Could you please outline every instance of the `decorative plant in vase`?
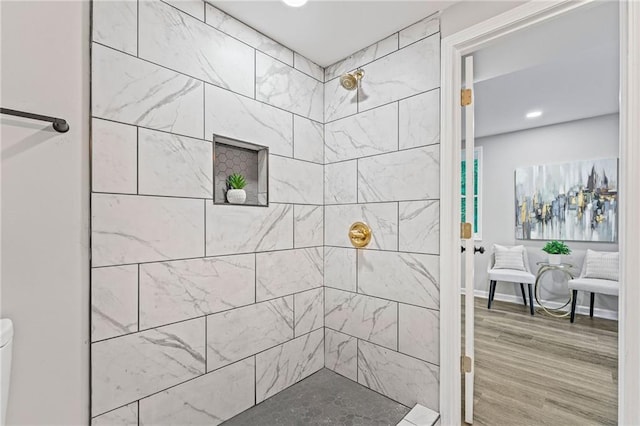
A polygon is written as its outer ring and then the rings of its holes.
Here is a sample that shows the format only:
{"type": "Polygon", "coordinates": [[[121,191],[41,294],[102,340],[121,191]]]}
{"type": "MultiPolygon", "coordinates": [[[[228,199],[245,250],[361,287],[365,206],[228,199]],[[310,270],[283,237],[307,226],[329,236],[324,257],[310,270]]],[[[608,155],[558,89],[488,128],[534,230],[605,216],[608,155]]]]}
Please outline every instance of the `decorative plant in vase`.
{"type": "Polygon", "coordinates": [[[546,243],[546,245],[541,249],[549,255],[549,264],[555,265],[559,265],[561,262],[561,256],[570,254],[572,250],[563,242],[554,240],[546,243]]]}
{"type": "Polygon", "coordinates": [[[226,194],[227,199],[229,203],[236,204],[243,204],[246,200],[246,193],[243,188],[247,185],[246,180],[244,176],[238,173],[234,173],[227,177],[227,184],[228,188],[226,194]]]}

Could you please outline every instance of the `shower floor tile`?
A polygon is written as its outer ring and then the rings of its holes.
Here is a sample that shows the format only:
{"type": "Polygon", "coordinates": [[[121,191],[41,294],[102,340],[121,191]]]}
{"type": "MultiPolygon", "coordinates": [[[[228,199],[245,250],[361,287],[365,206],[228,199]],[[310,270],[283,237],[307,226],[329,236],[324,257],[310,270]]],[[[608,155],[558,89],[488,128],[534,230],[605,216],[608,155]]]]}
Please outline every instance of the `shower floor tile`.
{"type": "Polygon", "coordinates": [[[323,369],[261,403],[225,422],[222,426],[296,426],[319,425],[361,426],[396,426],[411,409],[327,369],[323,369]]]}

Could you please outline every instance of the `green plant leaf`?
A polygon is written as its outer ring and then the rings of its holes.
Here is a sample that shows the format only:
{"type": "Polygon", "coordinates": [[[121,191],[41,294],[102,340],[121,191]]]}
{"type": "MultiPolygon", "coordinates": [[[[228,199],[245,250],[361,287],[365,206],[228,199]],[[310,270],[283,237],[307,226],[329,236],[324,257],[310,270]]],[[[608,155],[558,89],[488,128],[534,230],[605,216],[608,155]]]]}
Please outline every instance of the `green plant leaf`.
{"type": "Polygon", "coordinates": [[[571,249],[563,242],[554,240],[546,243],[546,245],[541,249],[545,252],[549,254],[556,254],[567,255],[571,253],[571,249]]]}
{"type": "Polygon", "coordinates": [[[227,185],[228,185],[230,189],[242,189],[247,185],[246,180],[244,176],[238,173],[233,173],[232,175],[228,176],[227,181],[227,185]]]}

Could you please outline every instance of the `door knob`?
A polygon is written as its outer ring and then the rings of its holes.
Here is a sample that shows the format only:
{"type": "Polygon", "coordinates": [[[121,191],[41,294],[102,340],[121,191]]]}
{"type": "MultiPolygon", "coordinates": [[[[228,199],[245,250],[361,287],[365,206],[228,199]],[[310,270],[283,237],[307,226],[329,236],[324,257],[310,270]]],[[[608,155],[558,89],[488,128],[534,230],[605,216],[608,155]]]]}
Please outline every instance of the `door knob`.
{"type": "MultiPolygon", "coordinates": [[[[474,254],[478,253],[484,254],[485,250],[486,249],[482,246],[479,247],[475,246],[474,247],[474,254]]],[[[466,250],[467,249],[463,246],[461,246],[461,253],[464,253],[466,250]]]]}

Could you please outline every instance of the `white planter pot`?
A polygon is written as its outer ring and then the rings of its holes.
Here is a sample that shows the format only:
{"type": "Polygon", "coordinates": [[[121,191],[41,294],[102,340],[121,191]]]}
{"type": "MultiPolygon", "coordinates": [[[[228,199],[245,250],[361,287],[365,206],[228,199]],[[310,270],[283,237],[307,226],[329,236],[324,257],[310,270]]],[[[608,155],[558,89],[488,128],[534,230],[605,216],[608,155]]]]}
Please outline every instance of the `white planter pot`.
{"type": "Polygon", "coordinates": [[[244,204],[246,200],[246,193],[244,189],[229,189],[226,194],[228,202],[232,204],[244,204]]]}
{"type": "Polygon", "coordinates": [[[561,263],[561,259],[562,255],[558,254],[549,254],[548,256],[548,260],[549,264],[554,265],[560,265],[561,263]]]}

